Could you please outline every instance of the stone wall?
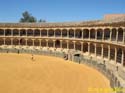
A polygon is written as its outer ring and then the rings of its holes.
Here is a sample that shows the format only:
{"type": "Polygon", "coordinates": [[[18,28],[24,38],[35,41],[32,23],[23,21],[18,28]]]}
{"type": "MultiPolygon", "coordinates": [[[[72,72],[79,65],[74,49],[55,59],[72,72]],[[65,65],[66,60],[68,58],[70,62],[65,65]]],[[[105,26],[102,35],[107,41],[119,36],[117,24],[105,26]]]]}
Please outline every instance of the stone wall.
{"type": "Polygon", "coordinates": [[[104,16],[104,20],[110,20],[117,19],[118,21],[119,17],[121,19],[125,19],[125,14],[108,14],[104,16]]]}

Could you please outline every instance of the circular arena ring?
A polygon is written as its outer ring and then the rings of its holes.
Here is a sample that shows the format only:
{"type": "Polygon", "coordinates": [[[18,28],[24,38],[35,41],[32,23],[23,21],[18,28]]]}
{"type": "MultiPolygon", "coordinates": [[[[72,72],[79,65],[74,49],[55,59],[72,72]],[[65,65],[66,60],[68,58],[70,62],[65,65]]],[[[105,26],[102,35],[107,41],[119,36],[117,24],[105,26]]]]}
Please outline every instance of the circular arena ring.
{"type": "Polygon", "coordinates": [[[32,24],[26,23],[0,23],[0,54],[1,52],[0,59],[0,74],[1,74],[0,78],[4,78],[0,81],[1,86],[0,87],[0,92],[4,93],[4,91],[11,93],[16,93],[21,92],[30,93],[56,93],[54,92],[63,93],[87,93],[91,92],[96,93],[102,93],[108,91],[108,93],[112,93],[112,89],[116,93],[125,93],[125,20],[118,21],[114,20],[115,21],[105,20],[97,20],[99,21],[94,21],[66,23],[47,23],[43,24],[31,23],[32,24]],[[92,69],[92,71],[100,71],[96,74],[93,72],[86,70],[86,66],[88,69],[92,69]],[[44,62],[47,63],[47,68],[51,69],[47,71],[46,67],[43,67],[44,62]],[[105,82],[105,79],[99,76],[100,73],[104,77],[106,77],[108,82],[105,82]],[[45,56],[51,56],[52,56],[53,60],[49,57],[44,61],[45,56]],[[60,66],[56,66],[50,65],[51,64],[63,64],[60,66]],[[20,68],[25,68],[25,75],[20,68]],[[62,83],[54,83],[54,80],[62,83]],[[19,75],[17,73],[18,71],[23,74],[19,75]],[[23,80],[20,82],[20,75],[23,80]],[[25,85],[25,82],[29,82],[28,85],[25,85]],[[42,73],[48,73],[47,75],[43,75],[42,73]],[[44,83],[42,80],[46,81],[48,83],[44,83]],[[67,68],[61,68],[61,66],[66,67],[67,68]],[[99,82],[103,82],[103,85],[99,83],[99,82]],[[57,72],[54,72],[54,67],[57,72]],[[64,74],[60,75],[61,71],[64,74]],[[17,81],[15,84],[13,80],[17,81]],[[40,75],[36,78],[37,74],[40,75]],[[11,56],[15,54],[15,57],[11,56]],[[11,72],[5,72],[9,70],[11,72]],[[48,81],[52,79],[52,82],[48,81]],[[12,65],[17,63],[17,65],[12,65]],[[20,64],[25,64],[24,66],[20,64]],[[39,58],[43,58],[39,60],[39,58]],[[68,71],[68,73],[64,71],[68,71]],[[101,79],[97,79],[100,77],[101,79]],[[106,83],[106,87],[105,84],[106,83]]]}
{"type": "Polygon", "coordinates": [[[110,83],[108,79],[102,74],[98,71],[92,68],[82,64],[75,63],[71,61],[65,60],[63,59],[64,55],[63,53],[59,52],[58,53],[51,51],[40,51],[36,49],[35,51],[31,50],[24,49],[18,50],[20,49],[11,49],[7,48],[5,49],[0,49],[1,53],[0,54],[0,93],[94,93],[99,92],[101,88],[102,89],[101,93],[105,93],[106,89],[110,89],[110,83]],[[50,55],[48,56],[43,56],[45,55],[50,55]],[[60,58],[57,57],[62,57],[60,58]]]}

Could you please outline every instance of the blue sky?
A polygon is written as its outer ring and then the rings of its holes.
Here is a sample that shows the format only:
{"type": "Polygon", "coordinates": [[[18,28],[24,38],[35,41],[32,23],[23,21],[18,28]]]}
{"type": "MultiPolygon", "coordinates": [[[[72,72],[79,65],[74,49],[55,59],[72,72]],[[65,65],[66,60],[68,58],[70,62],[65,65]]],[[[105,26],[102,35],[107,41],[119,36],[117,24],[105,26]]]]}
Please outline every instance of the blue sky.
{"type": "Polygon", "coordinates": [[[38,19],[44,19],[48,21],[49,22],[59,22],[72,21],[76,21],[91,20],[104,18],[103,17],[104,14],[108,14],[125,13],[125,0],[0,0],[0,22],[18,22],[19,20],[22,16],[21,13],[27,10],[28,11],[34,16],[38,19]]]}

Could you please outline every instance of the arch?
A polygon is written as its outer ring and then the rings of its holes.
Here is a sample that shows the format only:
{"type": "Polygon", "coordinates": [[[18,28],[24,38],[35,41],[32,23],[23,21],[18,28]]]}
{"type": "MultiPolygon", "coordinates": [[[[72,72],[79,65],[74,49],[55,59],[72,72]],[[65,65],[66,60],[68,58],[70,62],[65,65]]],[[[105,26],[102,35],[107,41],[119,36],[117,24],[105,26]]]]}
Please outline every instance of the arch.
{"type": "Polygon", "coordinates": [[[41,36],[44,37],[45,36],[46,38],[47,34],[47,30],[46,29],[42,29],[41,32],[41,36]]]}
{"type": "Polygon", "coordinates": [[[2,38],[0,38],[0,45],[4,45],[4,39],[2,38]]]}
{"type": "Polygon", "coordinates": [[[105,28],[104,31],[104,40],[109,40],[110,38],[110,29],[109,28],[105,28]]]}
{"type": "Polygon", "coordinates": [[[83,45],[83,51],[84,53],[88,52],[88,43],[84,42],[83,45]]]}
{"type": "Polygon", "coordinates": [[[67,48],[67,43],[64,39],[62,42],[62,48],[65,49],[67,48]]]}
{"type": "Polygon", "coordinates": [[[34,36],[40,36],[40,30],[39,29],[35,29],[34,32],[34,36]]]}
{"type": "Polygon", "coordinates": [[[20,36],[26,36],[26,30],[25,29],[21,29],[20,32],[20,36]]]}
{"type": "Polygon", "coordinates": [[[95,45],[92,43],[90,43],[90,53],[93,54],[95,53],[95,45]]]}
{"type": "Polygon", "coordinates": [[[104,58],[108,58],[108,45],[107,44],[103,44],[103,56],[104,58]]]}
{"type": "Polygon", "coordinates": [[[4,36],[4,30],[2,29],[0,29],[0,36],[4,36]]]}
{"type": "Polygon", "coordinates": [[[55,46],[56,48],[60,48],[60,40],[56,40],[55,42],[55,46]]]}
{"type": "Polygon", "coordinates": [[[116,61],[121,64],[122,58],[122,50],[123,49],[119,48],[117,50],[117,57],[116,61]]]}
{"type": "Polygon", "coordinates": [[[19,40],[16,38],[14,38],[13,41],[13,45],[19,45],[19,40]]]}
{"type": "Polygon", "coordinates": [[[34,33],[32,29],[28,29],[27,32],[27,36],[34,36],[34,33]]]}
{"type": "Polygon", "coordinates": [[[69,29],[69,36],[70,38],[74,37],[74,30],[73,29],[69,29]]]}
{"type": "Polygon", "coordinates": [[[5,41],[5,45],[11,45],[11,38],[6,38],[5,41]]]}
{"type": "Polygon", "coordinates": [[[82,30],[80,29],[76,29],[75,32],[75,38],[81,38],[82,36],[82,30]]]}
{"type": "Polygon", "coordinates": [[[28,47],[29,46],[33,46],[33,40],[32,39],[28,39],[27,42],[28,47]]]}
{"type": "Polygon", "coordinates": [[[116,37],[117,29],[116,28],[112,28],[112,35],[111,39],[112,41],[116,41],[116,37]]]}
{"type": "Polygon", "coordinates": [[[81,43],[78,41],[75,43],[76,49],[77,50],[81,51],[81,43]]]}
{"type": "Polygon", "coordinates": [[[115,60],[115,48],[112,46],[110,46],[110,58],[111,60],[115,60]]]}
{"type": "Polygon", "coordinates": [[[90,37],[91,39],[95,39],[95,29],[90,29],[90,37]]]}
{"type": "Polygon", "coordinates": [[[55,31],[55,35],[56,37],[60,37],[61,35],[61,30],[60,29],[56,29],[55,31]]]}
{"type": "Polygon", "coordinates": [[[89,30],[87,29],[83,29],[84,33],[84,36],[82,36],[86,39],[90,38],[89,37],[89,30]]]}
{"type": "Polygon", "coordinates": [[[20,36],[26,36],[26,30],[25,29],[21,29],[20,32],[20,36]]]}
{"type": "Polygon", "coordinates": [[[123,41],[123,29],[122,28],[118,28],[118,41],[123,41]]]}
{"type": "Polygon", "coordinates": [[[96,46],[96,50],[97,56],[101,56],[102,49],[101,44],[97,44],[96,46]]]}
{"type": "Polygon", "coordinates": [[[48,35],[49,37],[53,37],[54,35],[54,30],[53,29],[49,29],[48,31],[48,35]]]}
{"type": "Polygon", "coordinates": [[[41,45],[42,47],[46,47],[46,40],[44,39],[41,40],[41,45]]]}
{"type": "Polygon", "coordinates": [[[40,46],[40,43],[38,39],[35,39],[34,42],[34,46],[40,46]]]}
{"type": "Polygon", "coordinates": [[[63,29],[62,32],[62,37],[67,37],[67,29],[63,29]]]}
{"type": "Polygon", "coordinates": [[[51,40],[48,40],[48,47],[53,47],[53,43],[54,45],[53,40],[49,39],[51,40]]]}
{"type": "Polygon", "coordinates": [[[13,36],[18,36],[19,34],[19,30],[17,29],[13,29],[13,36]]]}
{"type": "Polygon", "coordinates": [[[69,49],[74,49],[74,45],[73,41],[69,41],[69,49]]]}
{"type": "Polygon", "coordinates": [[[124,55],[123,65],[125,68],[125,49],[123,53],[124,53],[124,55]]]}
{"type": "Polygon", "coordinates": [[[26,45],[26,40],[23,38],[21,38],[19,42],[20,42],[20,45],[26,45]]]}
{"type": "Polygon", "coordinates": [[[11,36],[11,31],[13,30],[9,29],[5,29],[5,36],[11,36]]]}
{"type": "Polygon", "coordinates": [[[103,30],[99,28],[98,30],[97,28],[97,39],[100,40],[101,39],[102,41],[103,30]]]}

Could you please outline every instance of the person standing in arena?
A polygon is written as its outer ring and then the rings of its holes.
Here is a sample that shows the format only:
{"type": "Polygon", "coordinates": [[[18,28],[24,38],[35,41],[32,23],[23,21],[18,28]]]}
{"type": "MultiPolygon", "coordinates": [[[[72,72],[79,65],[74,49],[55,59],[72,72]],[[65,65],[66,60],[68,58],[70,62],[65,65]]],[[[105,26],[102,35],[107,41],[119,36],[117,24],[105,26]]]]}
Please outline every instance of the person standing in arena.
{"type": "Polygon", "coordinates": [[[34,61],[34,55],[32,53],[31,60],[34,61]]]}

